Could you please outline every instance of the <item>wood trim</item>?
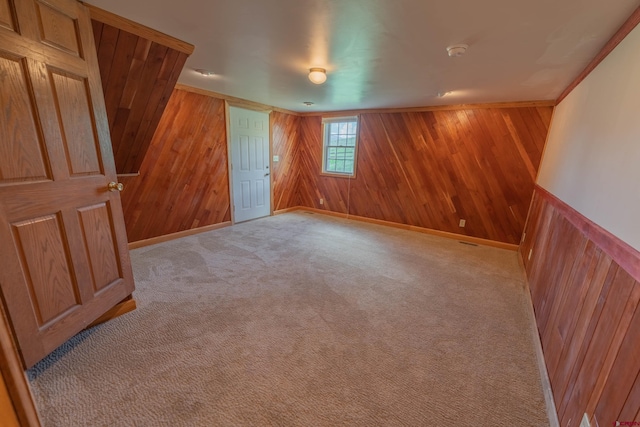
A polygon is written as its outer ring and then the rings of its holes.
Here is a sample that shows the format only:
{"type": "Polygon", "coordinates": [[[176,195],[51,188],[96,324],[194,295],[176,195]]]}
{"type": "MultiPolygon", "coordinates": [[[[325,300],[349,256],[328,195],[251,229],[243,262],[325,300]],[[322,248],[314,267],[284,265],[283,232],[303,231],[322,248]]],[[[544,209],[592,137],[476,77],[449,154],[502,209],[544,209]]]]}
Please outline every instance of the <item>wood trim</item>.
{"type": "Polygon", "coordinates": [[[264,104],[215,92],[178,83],[174,88],[228,101],[231,105],[258,111],[275,111],[296,116],[303,117],[318,116],[331,118],[331,117],[354,116],[372,113],[378,114],[391,113],[441,111],[478,109],[501,108],[547,107],[552,107],[556,105],[556,100],[550,100],[492,103],[451,105],[396,108],[380,108],[356,110],[329,111],[323,112],[298,112],[264,104]]]}
{"type": "Polygon", "coordinates": [[[221,99],[227,101],[230,105],[255,111],[268,112],[275,111],[287,114],[295,115],[299,115],[299,113],[292,111],[260,103],[215,92],[178,83],[175,85],[175,89],[183,90],[201,95],[221,99]]]}
{"type": "Polygon", "coordinates": [[[10,397],[9,392],[3,377],[0,375],[0,414],[2,414],[3,420],[3,426],[8,427],[21,427],[18,421],[17,414],[13,406],[13,403],[10,397]]]}
{"type": "Polygon", "coordinates": [[[120,178],[136,177],[140,176],[140,172],[135,172],[137,173],[121,173],[117,174],[117,177],[120,178]]]}
{"type": "Polygon", "coordinates": [[[284,213],[297,211],[308,212],[368,223],[423,233],[474,244],[489,246],[516,252],[520,246],[511,244],[463,235],[420,227],[359,216],[307,207],[301,206],[277,211],[273,214],[279,215],[284,213]]]}
{"type": "Polygon", "coordinates": [[[227,152],[227,167],[228,175],[229,197],[229,208],[231,225],[235,225],[235,204],[233,188],[233,177],[232,150],[230,112],[230,105],[228,101],[224,100],[224,112],[227,152]]]}
{"type": "Polygon", "coordinates": [[[458,110],[481,109],[512,108],[539,107],[551,107],[556,105],[556,100],[542,100],[538,101],[508,102],[469,104],[431,106],[398,108],[381,108],[337,111],[319,112],[294,113],[302,117],[318,116],[327,117],[353,116],[363,114],[382,114],[405,113],[444,111],[458,110]]]}
{"type": "Polygon", "coordinates": [[[596,56],[578,76],[574,80],[561,94],[556,101],[556,105],[558,104],[567,96],[614,50],[618,45],[640,22],[640,7],[638,7],[618,30],[605,45],[596,56]]]}
{"type": "Polygon", "coordinates": [[[86,329],[88,329],[103,323],[105,323],[122,315],[130,312],[136,309],[137,305],[135,299],[134,300],[130,294],[130,296],[106,312],[101,316],[97,319],[88,325],[86,329]]]}
{"type": "Polygon", "coordinates": [[[36,407],[24,371],[24,367],[19,356],[17,347],[12,337],[11,329],[8,320],[5,315],[3,303],[0,303],[0,373],[7,390],[10,402],[3,398],[0,406],[3,410],[2,415],[4,417],[4,408],[10,405],[11,411],[17,417],[20,426],[27,427],[36,427],[41,425],[36,407]]]}
{"type": "Polygon", "coordinates": [[[273,212],[273,215],[279,215],[287,213],[301,210],[301,207],[297,206],[296,207],[292,207],[283,209],[277,210],[273,212]]]}
{"type": "Polygon", "coordinates": [[[206,226],[182,231],[138,241],[129,243],[129,250],[157,244],[184,237],[218,229],[227,227],[233,224],[230,221],[219,223],[206,226]]]}
{"type": "Polygon", "coordinates": [[[541,338],[536,324],[535,309],[531,295],[531,291],[525,267],[521,256],[517,256],[520,264],[527,297],[527,301],[529,321],[532,340],[535,348],[536,358],[542,386],[547,415],[549,421],[550,427],[560,427],[560,424],[554,399],[552,386],[544,355],[541,338]]]}
{"type": "Polygon", "coordinates": [[[269,172],[270,196],[270,216],[274,215],[275,198],[274,189],[273,154],[273,122],[271,112],[270,110],[268,116],[269,126],[269,172]]]}
{"type": "Polygon", "coordinates": [[[144,38],[162,45],[189,55],[193,53],[195,46],[186,42],[165,34],[153,29],[102,9],[87,3],[81,1],[81,3],[89,9],[91,17],[95,21],[101,22],[144,38]]]}
{"type": "Polygon", "coordinates": [[[607,254],[615,262],[632,276],[636,281],[640,281],[640,252],[619,238],[587,218],[570,206],[540,186],[536,185],[536,190],[540,197],[544,199],[566,218],[569,222],[607,254]]]}

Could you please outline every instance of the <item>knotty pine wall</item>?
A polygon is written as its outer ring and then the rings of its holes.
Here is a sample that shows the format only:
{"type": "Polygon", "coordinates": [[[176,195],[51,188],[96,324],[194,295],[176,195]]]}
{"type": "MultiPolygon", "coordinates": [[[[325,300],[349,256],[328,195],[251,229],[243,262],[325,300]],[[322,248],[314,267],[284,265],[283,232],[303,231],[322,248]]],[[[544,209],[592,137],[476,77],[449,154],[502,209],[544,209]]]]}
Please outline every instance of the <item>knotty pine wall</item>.
{"type": "Polygon", "coordinates": [[[523,230],[539,164],[552,113],[552,107],[522,107],[448,110],[408,113],[361,114],[359,124],[360,128],[357,157],[356,177],[351,179],[321,175],[322,149],[322,124],[320,116],[301,117],[298,152],[300,171],[298,187],[300,205],[308,207],[461,234],[518,245],[523,230]],[[459,219],[466,219],[466,228],[459,228],[459,219]]]}
{"type": "Polygon", "coordinates": [[[640,353],[637,348],[640,341],[640,252],[613,236],[543,189],[538,187],[535,193],[524,241],[520,250],[529,281],[539,332],[561,426],[577,426],[585,412],[591,417],[591,425],[610,426],[616,421],[640,422],[640,353]]]}
{"type": "Polygon", "coordinates": [[[140,177],[120,178],[126,188],[121,194],[129,243],[186,230],[230,221],[230,203],[228,178],[225,106],[222,100],[181,90],[174,90],[168,103],[140,169],[140,177]]]}

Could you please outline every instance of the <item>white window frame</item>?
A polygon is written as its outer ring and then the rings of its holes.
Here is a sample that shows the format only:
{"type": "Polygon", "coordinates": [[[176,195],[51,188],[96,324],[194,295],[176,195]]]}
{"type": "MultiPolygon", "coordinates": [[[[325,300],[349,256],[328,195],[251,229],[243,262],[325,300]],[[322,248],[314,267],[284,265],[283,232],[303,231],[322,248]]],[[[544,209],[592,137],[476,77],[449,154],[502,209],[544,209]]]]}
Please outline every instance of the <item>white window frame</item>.
{"type": "Polygon", "coordinates": [[[359,116],[348,116],[346,117],[341,117],[323,118],[322,123],[322,142],[323,140],[322,149],[322,169],[321,174],[337,177],[354,178],[356,174],[357,157],[359,134],[359,116]],[[329,151],[330,147],[339,147],[339,145],[329,145],[331,135],[329,133],[330,125],[334,123],[344,123],[346,122],[355,122],[356,124],[355,141],[353,159],[353,168],[352,172],[344,172],[327,170],[327,166],[329,151]]]}

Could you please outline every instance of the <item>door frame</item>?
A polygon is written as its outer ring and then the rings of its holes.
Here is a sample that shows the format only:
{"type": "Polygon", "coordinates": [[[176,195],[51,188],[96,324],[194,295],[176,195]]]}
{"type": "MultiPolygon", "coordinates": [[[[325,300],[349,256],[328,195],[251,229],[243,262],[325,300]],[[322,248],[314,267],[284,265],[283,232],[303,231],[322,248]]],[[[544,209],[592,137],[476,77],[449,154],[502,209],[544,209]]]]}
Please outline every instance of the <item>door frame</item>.
{"type": "Polygon", "coordinates": [[[229,205],[231,225],[235,225],[235,212],[233,196],[233,182],[231,134],[230,109],[231,106],[244,109],[268,114],[269,118],[269,165],[270,199],[269,216],[274,216],[273,203],[274,194],[273,181],[273,156],[272,119],[271,114],[273,109],[269,107],[256,105],[249,102],[245,103],[239,100],[231,101],[225,98],[225,121],[227,145],[228,174],[229,192],[229,205]]]}
{"type": "Polygon", "coordinates": [[[2,385],[6,390],[7,393],[0,394],[0,408],[5,409],[10,407],[19,426],[33,427],[37,427],[41,425],[38,413],[28,381],[18,352],[18,348],[14,340],[3,305],[0,302],[0,373],[2,377],[2,385]]]}

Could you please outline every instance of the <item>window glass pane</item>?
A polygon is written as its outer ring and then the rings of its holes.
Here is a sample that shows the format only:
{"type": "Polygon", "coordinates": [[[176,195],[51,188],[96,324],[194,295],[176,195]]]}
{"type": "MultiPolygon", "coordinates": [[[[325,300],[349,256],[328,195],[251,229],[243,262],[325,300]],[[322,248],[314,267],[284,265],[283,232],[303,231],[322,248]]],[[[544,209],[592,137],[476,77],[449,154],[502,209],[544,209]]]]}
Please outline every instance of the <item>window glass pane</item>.
{"type": "Polygon", "coordinates": [[[355,165],[355,149],[357,141],[357,122],[353,119],[349,120],[325,123],[324,127],[325,131],[324,141],[325,149],[324,167],[326,172],[353,174],[355,165]]]}

